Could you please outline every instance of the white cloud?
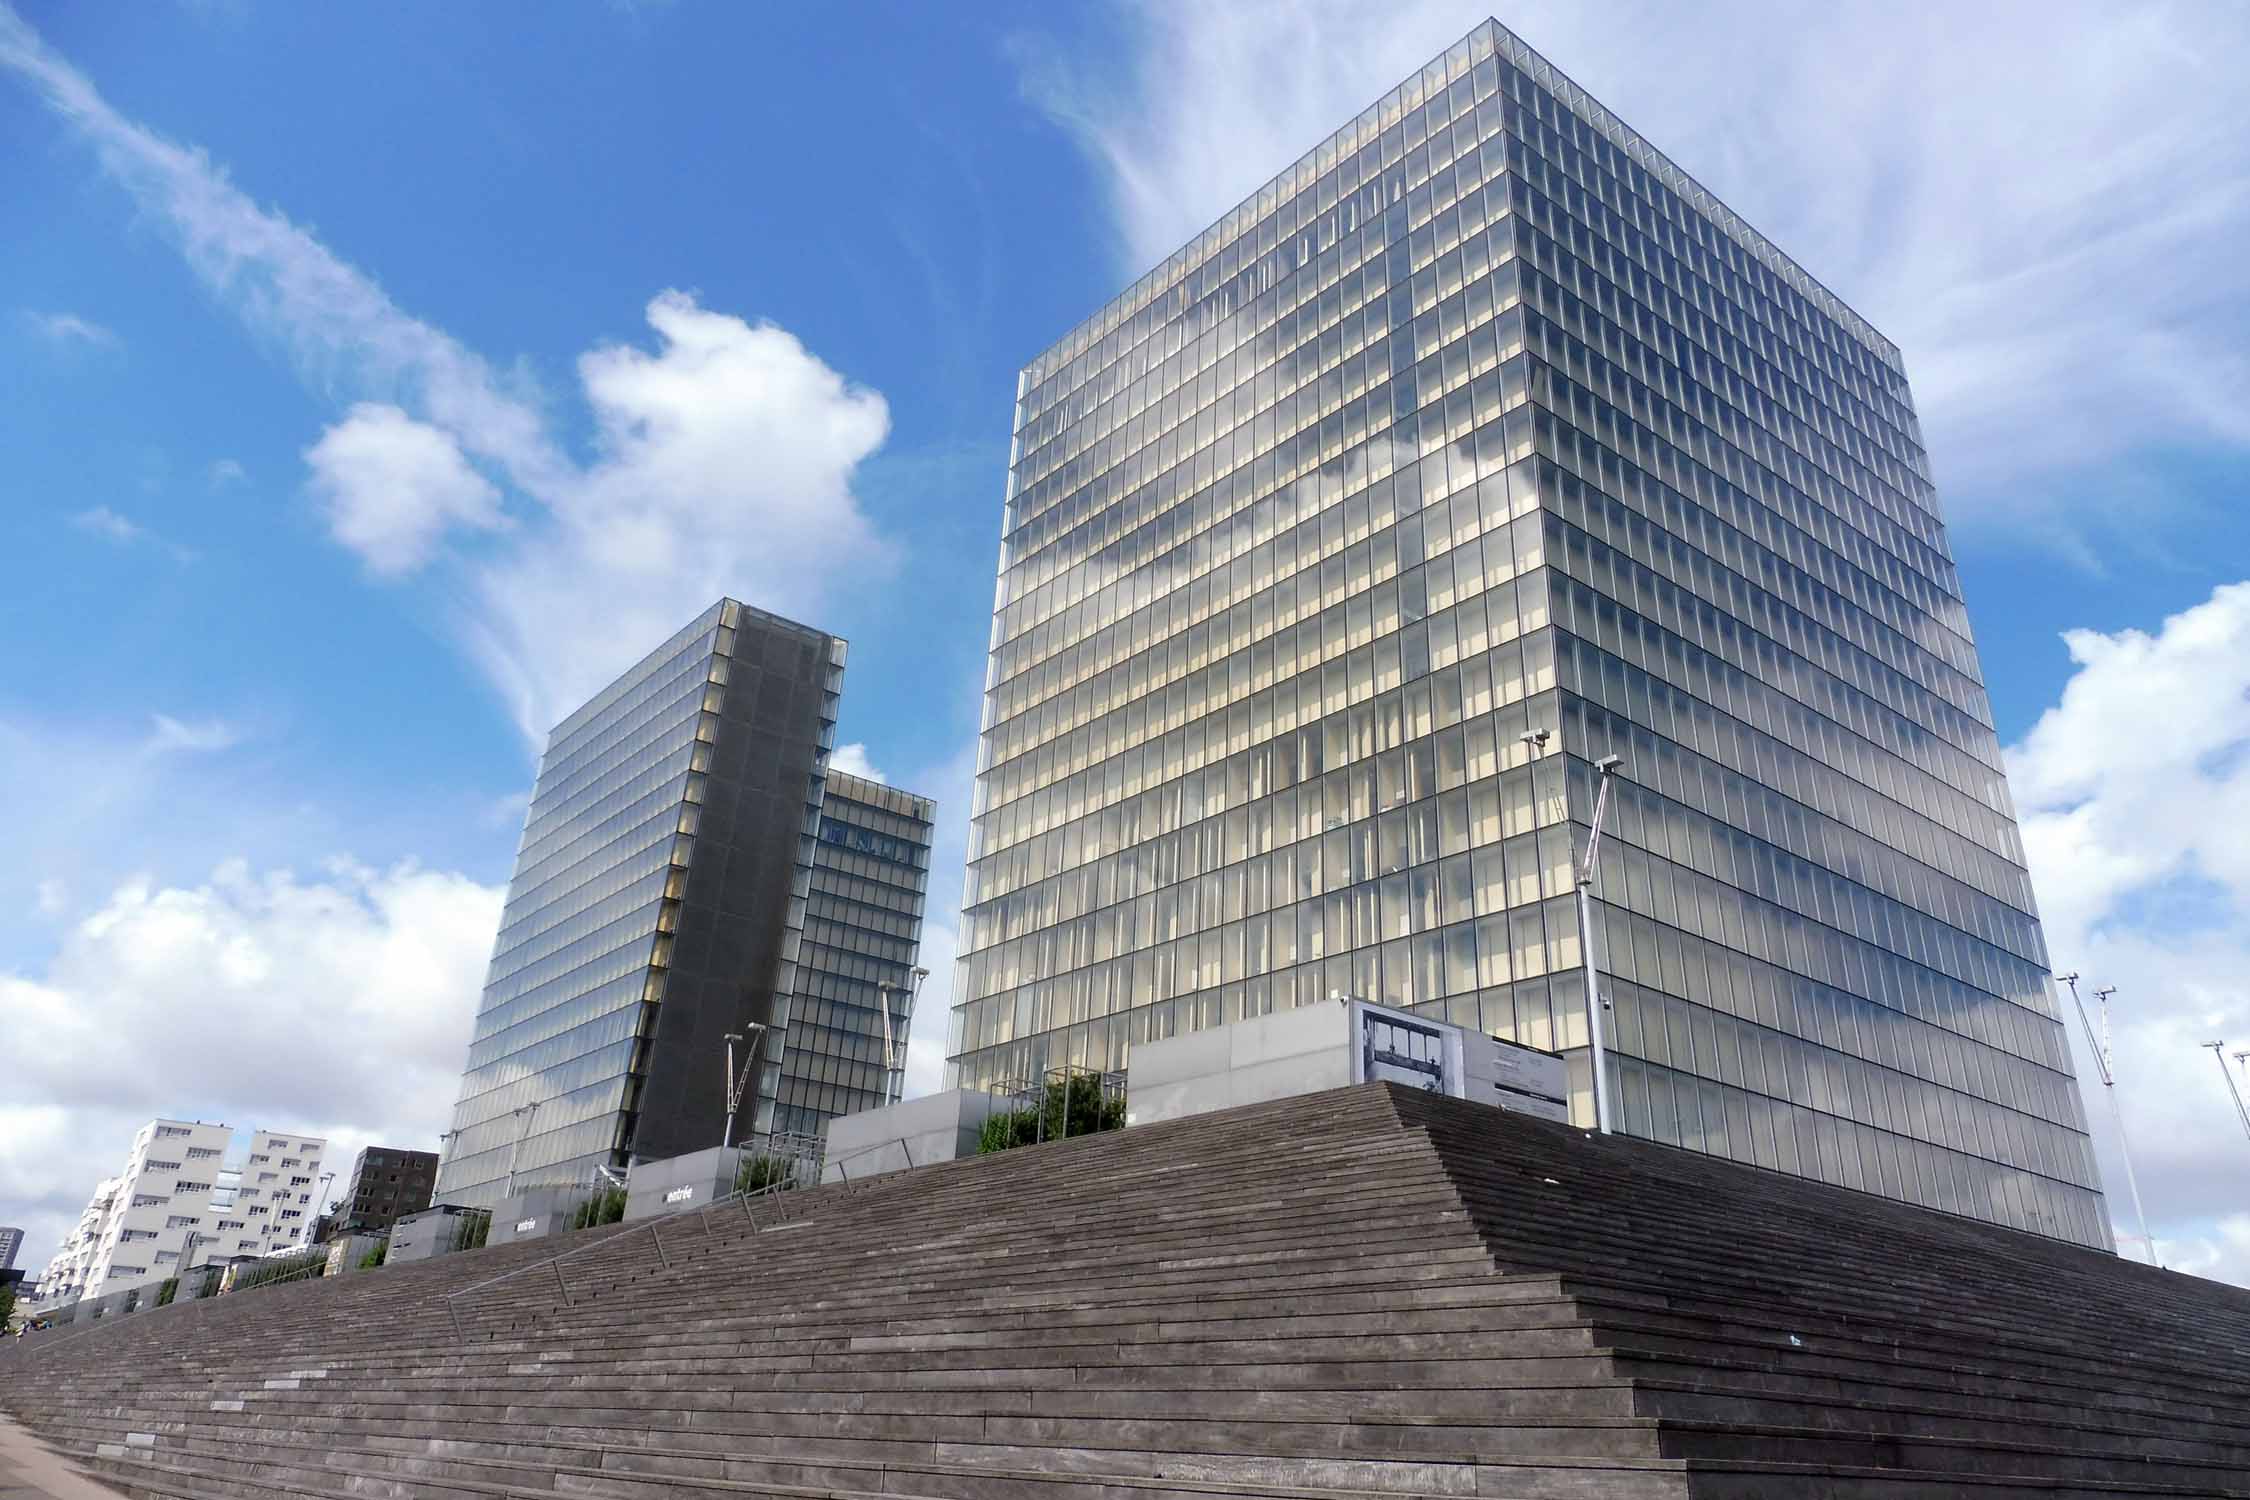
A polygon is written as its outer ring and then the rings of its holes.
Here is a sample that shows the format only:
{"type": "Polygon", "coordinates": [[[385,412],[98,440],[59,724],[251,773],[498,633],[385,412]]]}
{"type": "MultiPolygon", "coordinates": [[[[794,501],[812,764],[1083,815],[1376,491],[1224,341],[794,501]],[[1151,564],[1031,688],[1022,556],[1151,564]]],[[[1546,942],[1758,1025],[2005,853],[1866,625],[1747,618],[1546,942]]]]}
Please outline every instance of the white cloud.
{"type": "Polygon", "coordinates": [[[98,347],[114,346],[118,341],[117,335],[105,326],[68,312],[28,312],[24,315],[27,321],[39,334],[57,344],[80,344],[98,347]]]}
{"type": "Polygon", "coordinates": [[[844,380],[785,331],[703,308],[688,294],[667,290],[645,308],[659,347],[605,346],[581,356],[578,370],[597,433],[595,461],[531,489],[548,513],[506,547],[489,549],[473,563],[476,610],[469,629],[475,650],[534,739],[703,606],[725,594],[814,623],[833,582],[849,572],[864,579],[890,566],[891,554],[869,526],[851,490],[852,471],[885,439],[889,416],[881,396],[844,380]]]}
{"type": "Polygon", "coordinates": [[[241,741],[238,729],[214,718],[190,723],[160,713],[152,715],[152,731],[144,746],[151,754],[180,753],[213,753],[230,748],[241,741]]]}
{"type": "Polygon", "coordinates": [[[234,458],[221,458],[212,463],[207,472],[207,481],[210,488],[215,490],[243,482],[247,476],[245,466],[234,458]]]}
{"type": "Polygon", "coordinates": [[[68,888],[65,881],[50,877],[38,881],[35,890],[35,909],[40,916],[58,916],[64,911],[68,900],[68,888]]]}
{"type": "Polygon", "coordinates": [[[73,525],[120,545],[130,545],[148,534],[140,524],[106,506],[102,505],[75,514],[70,518],[73,525]]]}
{"type": "Polygon", "coordinates": [[[840,746],[831,755],[830,764],[832,769],[867,780],[880,783],[888,783],[888,777],[872,764],[866,747],[863,743],[855,742],[840,746]]]}
{"type": "MultiPolygon", "coordinates": [[[[2007,757],[2050,950],[2058,970],[2079,972],[2084,993],[2112,984],[2117,1090],[2154,1233],[2170,1256],[2214,1267],[2209,1273],[2250,1284],[2250,1244],[2237,1214],[2250,1196],[2250,1152],[2223,1082],[2200,1043],[2219,1038],[2250,1047],[2250,1003],[2240,979],[2250,968],[2250,855],[2239,835],[2250,822],[2250,582],[2221,587],[2206,601],[2163,622],[2158,631],[2071,632],[2064,638],[2076,669],[2057,701],[2007,757]]],[[[2120,1242],[2138,1232],[2096,1067],[2072,1016],[2077,1061],[2120,1242]]]]}
{"type": "Polygon", "coordinates": [[[40,1266],[98,1178],[116,1169],[138,1124],[159,1113],[326,1135],[334,1158],[369,1140],[431,1147],[450,1110],[468,1028],[499,917],[502,892],[461,877],[404,864],[382,871],[338,860],[314,878],[226,863],[200,885],[167,887],[131,880],[71,929],[42,973],[0,972],[0,1006],[13,1035],[68,1066],[14,1069],[0,1113],[0,1200],[28,1215],[26,1259],[40,1266]]]}
{"type": "MultiPolygon", "coordinates": [[[[2054,513],[2073,488],[2028,481],[2163,443],[2250,447],[2250,360],[2241,353],[2250,304],[2237,264],[2250,224],[2250,132],[2241,128],[2239,79],[2250,66],[2250,12],[2104,5],[2091,0],[1922,8],[1856,3],[1812,8],[1777,26],[1769,7],[1523,4],[1508,12],[1509,25],[1897,340],[1905,353],[1937,471],[1960,517],[1994,524],[2054,513]]],[[[1106,177],[1130,275],[1160,260],[1488,15],[1490,0],[1414,0],[1374,8],[1340,0],[1240,0],[1222,5],[1135,4],[1124,13],[1128,47],[1076,63],[1033,41],[1020,48],[1026,92],[1079,140],[1106,177]]],[[[2076,530],[2121,531],[2108,489],[2063,528],[2033,533],[2060,547],[2084,546],[2076,530]]]]}
{"type": "Polygon", "coordinates": [[[371,279],[275,211],[258,207],[200,152],[171,143],[113,111],[89,82],[0,4],[0,63],[30,79],[52,108],[93,144],[109,173],[176,235],[191,266],[255,328],[279,341],[317,388],[355,391],[362,401],[305,454],[335,536],[381,574],[406,574],[439,554],[449,534],[493,531],[503,520],[503,485],[533,502],[506,535],[463,548],[463,636],[534,743],[592,692],[723,593],[787,615],[816,616],[834,578],[880,572],[890,561],[850,492],[854,468],[884,441],[889,417],[881,397],[842,378],[782,329],[706,309],[682,291],[661,292],[645,308],[657,350],[611,344],[582,355],[577,369],[594,427],[594,461],[582,467],[562,454],[534,391],[499,379],[481,357],[396,306],[371,279]]]}
{"type": "Polygon", "coordinates": [[[358,404],[303,454],[312,474],[311,487],[323,503],[332,534],[379,574],[400,575],[423,565],[449,529],[496,530],[507,524],[497,489],[468,463],[452,433],[416,420],[397,407],[371,402],[358,404]]]}

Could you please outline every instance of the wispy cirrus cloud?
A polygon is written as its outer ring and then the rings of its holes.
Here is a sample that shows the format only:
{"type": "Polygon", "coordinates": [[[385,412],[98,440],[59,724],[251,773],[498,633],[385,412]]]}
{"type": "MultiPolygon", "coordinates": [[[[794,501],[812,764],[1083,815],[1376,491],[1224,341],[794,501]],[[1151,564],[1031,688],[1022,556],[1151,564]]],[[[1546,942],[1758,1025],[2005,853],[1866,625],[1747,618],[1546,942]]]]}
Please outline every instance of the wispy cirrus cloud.
{"type": "Polygon", "coordinates": [[[213,753],[231,748],[241,741],[242,735],[239,729],[217,718],[188,721],[159,713],[152,715],[152,729],[144,747],[150,754],[187,753],[213,753]]]}
{"type": "MultiPolygon", "coordinates": [[[[1905,352],[1934,461],[1957,518],[1993,526],[2039,516],[2105,534],[2128,524],[2054,477],[2171,444],[2250,452],[2250,282],[2237,269],[2250,220],[2250,10],[2020,1],[1905,11],[1865,1],[1791,10],[1785,25],[1764,5],[1546,4],[1511,6],[1505,22],[1898,341],[1905,352]]],[[[1032,36],[1019,48],[1026,93],[1077,138],[1108,184],[1124,273],[1159,261],[1490,13],[1489,0],[1414,0],[1373,8],[1339,0],[1243,0],[1219,6],[1147,2],[1115,11],[1125,47],[1071,58],[1032,36]]]]}
{"type": "Polygon", "coordinates": [[[120,545],[129,545],[144,538],[148,534],[143,526],[106,505],[101,505],[73,514],[70,518],[72,524],[80,529],[120,545]]]}
{"type": "Polygon", "coordinates": [[[146,544],[165,552],[181,563],[194,562],[196,554],[194,550],[161,537],[143,524],[107,505],[98,505],[88,509],[70,514],[68,520],[72,526],[119,547],[131,547],[146,544]]]}
{"type": "Polygon", "coordinates": [[[859,578],[882,571],[891,556],[852,495],[853,472],[889,432],[883,398],[846,380],[784,330],[705,308],[690,292],[663,290],[644,309],[654,348],[607,344],[584,353],[575,371],[592,431],[590,462],[574,460],[552,430],[544,394],[519,373],[503,374],[446,332],[398,307],[374,280],[275,209],[258,205],[201,151],[171,141],[113,109],[89,80],[0,2],[0,67],[23,77],[143,210],[170,230],[191,268],[254,329],[280,346],[314,386],[355,403],[306,448],[310,486],[333,536],[382,575],[401,578],[434,563],[453,570],[459,634],[532,741],[709,599],[731,592],[783,613],[814,614],[847,567],[859,578]]]}
{"type": "Polygon", "coordinates": [[[71,312],[26,310],[23,315],[25,322],[42,337],[55,344],[97,347],[112,347],[120,342],[114,330],[71,312]]]}

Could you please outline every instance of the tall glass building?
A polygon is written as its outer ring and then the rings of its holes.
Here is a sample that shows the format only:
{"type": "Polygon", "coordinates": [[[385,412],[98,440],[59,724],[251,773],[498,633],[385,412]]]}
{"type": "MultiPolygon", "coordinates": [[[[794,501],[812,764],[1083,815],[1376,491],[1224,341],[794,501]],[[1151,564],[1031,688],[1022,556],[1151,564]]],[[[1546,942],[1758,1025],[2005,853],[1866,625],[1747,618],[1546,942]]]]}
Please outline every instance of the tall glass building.
{"type": "Polygon", "coordinates": [[[911,1001],[918,987],[919,932],[927,893],[934,805],[929,799],[877,782],[830,770],[820,811],[800,965],[799,995],[793,1008],[774,1129],[810,1135],[827,1119],[888,1103],[883,1006],[889,1005],[895,1060],[902,1069],[911,1001]]]}
{"type": "Polygon", "coordinates": [[[1485,23],[1028,365],[1019,382],[950,1049],[959,1080],[984,1085],[1066,1063],[1120,1068],[1137,1042],[1343,994],[1415,1009],[1569,1055],[1581,1121],[1592,1119],[1584,969],[1571,895],[1602,756],[1622,757],[1595,885],[1619,1129],[2089,1245],[2112,1243],[1979,666],[1898,349],[1510,32],[1485,23]]]}
{"type": "Polygon", "coordinates": [[[489,1207],[517,1186],[588,1183],[594,1170],[719,1145],[725,1117],[725,1034],[765,1024],[758,1074],[740,1109],[738,1135],[771,1131],[785,1064],[823,789],[845,662],[844,641],[731,600],[722,600],[556,727],[542,758],[471,1043],[435,1201],[489,1207]]]}

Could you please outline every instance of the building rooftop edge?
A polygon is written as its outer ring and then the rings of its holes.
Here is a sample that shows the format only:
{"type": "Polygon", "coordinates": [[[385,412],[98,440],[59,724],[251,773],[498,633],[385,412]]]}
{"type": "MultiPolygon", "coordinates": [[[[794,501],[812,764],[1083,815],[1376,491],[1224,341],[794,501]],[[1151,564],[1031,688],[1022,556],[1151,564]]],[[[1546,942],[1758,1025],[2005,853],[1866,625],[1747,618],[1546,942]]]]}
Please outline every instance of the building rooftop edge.
{"type": "Polygon", "coordinates": [[[863,800],[877,800],[877,795],[886,793],[907,799],[935,812],[936,800],[889,782],[860,776],[831,767],[825,775],[831,787],[863,796],[863,800]]]}
{"type": "Polygon", "coordinates": [[[1425,78],[1442,88],[1488,55],[1502,55],[1550,89],[1755,256],[1896,365],[1903,361],[1899,347],[1842,298],[1673,160],[1499,20],[1491,17],[1476,24],[1460,39],[1256,187],[1186,243],[1170,253],[1020,366],[1022,378],[1122,308],[1135,311],[1157,292],[1188,276],[1234,237],[1215,232],[1230,219],[1294,176],[1300,166],[1369,113],[1425,78]],[[1488,33],[1496,45],[1483,53],[1473,45],[1488,33]]]}
{"type": "Polygon", "coordinates": [[[751,605],[729,595],[722,595],[687,623],[615,675],[608,683],[550,728],[545,748],[551,749],[558,738],[612,701],[622,686],[634,680],[647,666],[669,655],[694,636],[718,625],[730,605],[741,615],[813,639],[845,644],[846,638],[751,605]]]}

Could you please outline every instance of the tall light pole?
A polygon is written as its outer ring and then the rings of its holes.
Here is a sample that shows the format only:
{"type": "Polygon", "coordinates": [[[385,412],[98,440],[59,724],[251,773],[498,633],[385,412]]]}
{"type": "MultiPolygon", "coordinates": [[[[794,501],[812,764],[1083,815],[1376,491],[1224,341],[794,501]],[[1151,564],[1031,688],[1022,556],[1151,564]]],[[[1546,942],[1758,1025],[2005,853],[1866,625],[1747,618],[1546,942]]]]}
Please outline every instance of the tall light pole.
{"type": "Polygon", "coordinates": [[[2102,1080],[2112,1115],[2136,1216],[2151,1264],[2162,1266],[2155,1242],[2150,1233],[2131,1157],[2114,1079],[2107,999],[2116,992],[2114,987],[2098,989],[2095,993],[2101,1008],[2102,1020],[2098,1039],[2091,1019],[2078,992],[2078,973],[2059,976],[2069,988],[2102,1080]]]}
{"type": "Polygon", "coordinates": [[[2250,1135],[2250,1108],[2246,1108],[2240,1091],[2236,1084],[2232,1074],[2225,1066],[2224,1041],[2213,1041],[2202,1045],[2213,1051],[2215,1060],[2225,1081],[2247,1135],[2250,1135]]]}
{"type": "MultiPolygon", "coordinates": [[[[1596,877],[1599,844],[1611,783],[1622,767],[1622,757],[1612,754],[1594,762],[1599,786],[1583,857],[1573,854],[1577,918],[1584,971],[1597,1131],[1608,1134],[1613,1129],[1613,1113],[1606,1073],[1605,1003],[1600,993],[1600,971],[1591,891],[1596,877]]],[[[1551,733],[1546,730],[1536,730],[1519,737],[1536,756],[1544,752],[1551,733]]]]}
{"type": "Polygon", "coordinates": [[[894,1103],[903,1089],[903,1067],[896,1038],[901,1030],[910,1036],[912,1019],[920,988],[929,976],[927,968],[917,967],[910,971],[906,1012],[902,1022],[895,1022],[892,1013],[892,997],[901,987],[886,980],[877,984],[883,1027],[884,1105],[894,1103]]]}
{"type": "Polygon", "coordinates": [[[745,1033],[729,1033],[725,1035],[726,1111],[722,1148],[732,1148],[737,1112],[744,1092],[754,1071],[756,1056],[767,1028],[764,1023],[746,1023],[745,1033]],[[743,1044],[744,1052],[741,1071],[736,1071],[736,1046],[743,1044]]]}
{"type": "Polygon", "coordinates": [[[511,1112],[519,1122],[516,1134],[511,1146],[511,1153],[506,1186],[507,1196],[513,1197],[518,1155],[523,1139],[528,1132],[530,1117],[534,1116],[542,1101],[535,1101],[527,1105],[519,1106],[511,1112]]]}

